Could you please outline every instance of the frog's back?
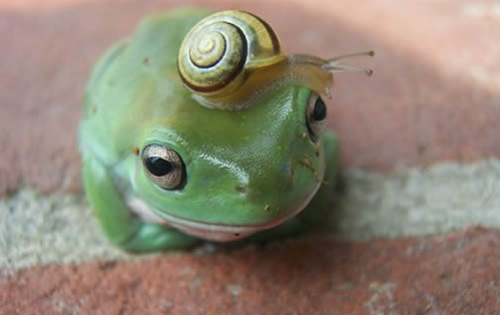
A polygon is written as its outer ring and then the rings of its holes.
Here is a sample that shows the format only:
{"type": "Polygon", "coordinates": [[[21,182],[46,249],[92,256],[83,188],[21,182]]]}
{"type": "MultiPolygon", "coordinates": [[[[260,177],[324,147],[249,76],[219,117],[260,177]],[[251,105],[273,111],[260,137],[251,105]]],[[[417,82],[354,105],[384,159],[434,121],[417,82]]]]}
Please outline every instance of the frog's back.
{"type": "Polygon", "coordinates": [[[183,98],[187,92],[183,87],[177,74],[177,54],[185,35],[194,24],[212,12],[204,9],[186,8],[148,16],[139,25],[132,39],[128,42],[122,42],[115,45],[99,60],[92,73],[85,93],[84,106],[84,118],[80,127],[80,145],[84,151],[89,151],[105,164],[112,164],[119,160],[131,149],[143,130],[156,118],[168,115],[169,98],[176,97],[183,98]]]}

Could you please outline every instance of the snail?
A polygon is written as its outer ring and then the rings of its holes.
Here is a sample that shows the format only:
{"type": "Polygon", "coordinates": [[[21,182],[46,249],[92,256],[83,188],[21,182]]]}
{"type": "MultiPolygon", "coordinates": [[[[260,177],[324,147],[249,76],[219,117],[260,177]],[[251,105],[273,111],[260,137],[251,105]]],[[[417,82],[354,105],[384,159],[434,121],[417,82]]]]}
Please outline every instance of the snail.
{"type": "Polygon", "coordinates": [[[181,44],[178,56],[178,69],[179,75],[184,84],[204,106],[224,110],[237,110],[248,107],[251,102],[253,96],[264,89],[290,82],[307,87],[319,94],[330,96],[330,87],[333,83],[333,72],[344,71],[362,71],[371,76],[373,70],[338,64],[339,60],[359,56],[374,56],[373,51],[346,55],[329,59],[324,59],[309,55],[285,55],[280,42],[276,33],[269,24],[260,18],[250,13],[236,10],[229,10],[220,12],[207,16],[191,28],[181,44]]]}

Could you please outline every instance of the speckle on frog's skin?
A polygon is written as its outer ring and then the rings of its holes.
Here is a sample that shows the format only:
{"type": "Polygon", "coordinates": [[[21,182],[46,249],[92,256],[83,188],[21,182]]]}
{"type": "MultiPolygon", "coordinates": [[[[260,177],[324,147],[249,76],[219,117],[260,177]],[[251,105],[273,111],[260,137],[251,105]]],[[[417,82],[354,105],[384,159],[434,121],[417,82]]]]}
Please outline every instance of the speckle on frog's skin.
{"type": "Polygon", "coordinates": [[[143,60],[143,64],[145,65],[149,65],[150,59],[149,57],[145,57],[143,60]]]}
{"type": "Polygon", "coordinates": [[[305,140],[308,139],[308,136],[306,132],[304,132],[300,134],[300,137],[305,140]]]}
{"type": "Polygon", "coordinates": [[[264,207],[264,211],[269,211],[270,209],[270,207],[267,203],[264,207]]]}
{"type": "Polygon", "coordinates": [[[307,159],[301,160],[299,162],[300,164],[305,166],[313,171],[315,171],[312,165],[312,163],[310,159],[306,158],[307,159]]]}
{"type": "Polygon", "coordinates": [[[140,150],[139,149],[138,147],[133,147],[131,150],[131,152],[135,155],[139,155],[140,150]]]}
{"type": "Polygon", "coordinates": [[[317,176],[318,174],[318,173],[315,168],[314,168],[310,159],[306,158],[303,160],[299,160],[299,163],[304,166],[306,167],[312,171],[314,176],[317,176]]]}
{"type": "Polygon", "coordinates": [[[97,112],[97,103],[96,105],[95,103],[91,105],[91,113],[94,114],[97,112]]]}

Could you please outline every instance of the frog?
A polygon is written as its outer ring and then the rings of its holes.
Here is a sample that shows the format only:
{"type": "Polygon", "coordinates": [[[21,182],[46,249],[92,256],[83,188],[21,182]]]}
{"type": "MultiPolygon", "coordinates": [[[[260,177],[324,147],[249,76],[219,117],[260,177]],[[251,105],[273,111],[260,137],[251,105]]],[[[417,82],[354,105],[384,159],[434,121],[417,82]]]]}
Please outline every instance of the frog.
{"type": "Polygon", "coordinates": [[[183,8],[149,15],[141,21],[130,39],[117,43],[102,56],[92,71],[84,95],[84,107],[79,132],[83,184],[89,204],[107,239],[117,247],[132,253],[186,249],[206,240],[214,242],[236,242],[247,239],[274,240],[302,234],[311,230],[325,219],[332,207],[339,168],[339,143],[335,134],[325,128],[328,108],[324,100],[333,81],[332,72],[343,68],[334,61],[306,55],[285,55],[277,36],[269,24],[254,14],[242,11],[218,11],[196,8],[183,8]],[[214,70],[215,64],[232,53],[230,49],[240,49],[241,60],[233,56],[222,69],[214,70]],[[241,38],[232,46],[227,41],[235,34],[241,38]],[[189,70],[201,83],[189,81],[189,70]],[[253,42],[241,43],[245,36],[254,37],[253,42]],[[235,74],[234,66],[244,75],[235,74]],[[216,47],[222,42],[222,50],[216,47]]]}

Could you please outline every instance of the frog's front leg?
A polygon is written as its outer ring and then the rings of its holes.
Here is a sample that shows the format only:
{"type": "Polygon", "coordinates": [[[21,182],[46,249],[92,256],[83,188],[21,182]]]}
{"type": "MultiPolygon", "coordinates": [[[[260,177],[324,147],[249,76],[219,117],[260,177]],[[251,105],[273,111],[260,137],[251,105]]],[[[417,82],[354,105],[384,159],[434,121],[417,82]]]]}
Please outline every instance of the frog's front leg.
{"type": "Polygon", "coordinates": [[[177,230],[162,225],[144,222],[129,209],[116,189],[115,185],[107,169],[98,161],[87,153],[83,158],[83,180],[90,204],[106,235],[110,241],[125,250],[132,252],[143,252],[184,248],[190,247],[199,241],[197,239],[184,234],[177,230]]]}

